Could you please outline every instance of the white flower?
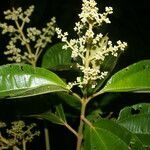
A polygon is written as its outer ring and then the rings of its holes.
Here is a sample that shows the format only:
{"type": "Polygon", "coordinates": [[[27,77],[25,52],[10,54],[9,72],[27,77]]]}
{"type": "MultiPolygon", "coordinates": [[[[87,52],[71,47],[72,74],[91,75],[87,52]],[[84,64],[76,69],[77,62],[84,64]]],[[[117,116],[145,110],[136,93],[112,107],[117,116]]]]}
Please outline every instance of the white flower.
{"type": "Polygon", "coordinates": [[[73,38],[75,39],[68,40],[68,33],[62,33],[62,30],[58,28],[56,30],[58,36],[62,41],[66,43],[66,44],[63,48],[63,49],[67,49],[68,47],[72,49],[72,54],[71,56],[76,63],[82,74],[82,76],[77,78],[73,83],[69,83],[69,87],[72,87],[76,85],[81,88],[84,88],[84,86],[91,85],[91,88],[95,88],[98,80],[102,80],[107,76],[108,72],[107,70],[101,70],[101,65],[105,59],[106,56],[111,55],[115,56],[116,58],[118,55],[118,51],[122,50],[122,51],[126,48],[127,44],[127,43],[119,41],[117,41],[117,45],[113,45],[112,40],[111,42],[106,34],[104,37],[102,33],[95,34],[94,29],[95,28],[99,26],[99,27],[104,23],[111,23],[111,22],[108,17],[108,15],[113,13],[113,8],[111,7],[105,7],[105,12],[101,14],[97,12],[100,10],[97,8],[95,0],[83,0],[82,8],[82,12],[79,15],[79,21],[75,23],[74,31],[77,33],[78,38],[73,38]]]}
{"type": "Polygon", "coordinates": [[[30,17],[33,11],[34,11],[34,7],[33,5],[23,12],[22,8],[20,7],[16,9],[14,8],[11,10],[4,11],[5,19],[12,21],[9,23],[14,22],[15,25],[10,25],[6,23],[0,23],[0,27],[2,30],[2,34],[9,33],[10,39],[10,40],[7,46],[6,45],[7,50],[3,53],[6,55],[11,55],[9,56],[8,56],[8,60],[17,62],[26,61],[31,64],[33,65],[33,61],[35,64],[37,60],[42,51],[48,43],[52,42],[52,36],[54,35],[55,31],[55,25],[56,21],[54,16],[49,22],[48,22],[46,27],[41,30],[36,29],[38,28],[33,27],[29,27],[25,29],[25,24],[30,22],[30,17]],[[23,52],[20,50],[24,50],[24,46],[26,51],[27,52],[23,52]]]}
{"type": "Polygon", "coordinates": [[[105,7],[105,11],[110,14],[114,13],[113,12],[113,8],[111,7],[105,7]]]}

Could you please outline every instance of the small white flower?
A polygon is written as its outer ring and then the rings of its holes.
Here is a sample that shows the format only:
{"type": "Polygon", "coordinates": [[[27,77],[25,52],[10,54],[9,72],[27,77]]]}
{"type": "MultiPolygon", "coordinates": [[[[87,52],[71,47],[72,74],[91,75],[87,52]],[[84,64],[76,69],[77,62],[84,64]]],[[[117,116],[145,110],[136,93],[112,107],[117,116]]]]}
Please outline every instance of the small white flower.
{"type": "Polygon", "coordinates": [[[62,49],[68,49],[68,46],[67,45],[63,45],[62,49]]]}
{"type": "Polygon", "coordinates": [[[93,90],[96,86],[94,83],[91,88],[93,88],[93,90]]]}
{"type": "Polygon", "coordinates": [[[111,23],[111,22],[108,17],[108,15],[113,13],[113,8],[111,7],[106,7],[104,13],[98,13],[99,9],[97,8],[95,0],[83,0],[81,13],[79,15],[79,21],[75,23],[74,31],[77,33],[78,38],[76,38],[68,40],[68,33],[66,32],[62,33],[62,30],[56,27],[57,37],[67,44],[63,46],[63,49],[67,49],[68,47],[72,49],[72,53],[71,56],[73,59],[77,64],[77,68],[79,68],[82,74],[82,76],[75,79],[77,80],[73,82],[68,84],[71,88],[76,85],[81,88],[82,88],[87,85],[90,84],[92,88],[95,88],[96,84],[98,80],[102,80],[106,77],[108,73],[107,70],[102,71],[100,66],[108,55],[112,55],[116,57],[118,56],[118,51],[122,50],[122,51],[126,48],[127,44],[127,43],[119,41],[117,41],[117,45],[113,45],[112,40],[111,42],[106,34],[104,37],[102,33],[95,34],[94,29],[94,28],[99,27],[104,23],[111,23]]]}
{"type": "Polygon", "coordinates": [[[33,11],[34,11],[34,7],[33,5],[23,12],[22,8],[20,7],[16,9],[14,8],[11,10],[4,11],[5,19],[8,20],[13,21],[16,25],[17,26],[6,24],[8,23],[0,23],[0,27],[2,30],[2,34],[9,33],[10,39],[10,40],[7,46],[6,45],[7,50],[3,53],[6,55],[8,55],[8,60],[12,61],[19,62],[26,60],[27,62],[32,64],[33,61],[37,62],[36,61],[36,60],[41,52],[45,47],[46,45],[52,41],[51,39],[55,32],[55,17],[52,18],[50,22],[47,23],[47,26],[40,31],[34,27],[29,27],[25,29],[24,30],[25,24],[30,22],[30,17],[33,11]],[[23,48],[24,46],[26,51],[27,51],[27,53],[23,52],[20,51],[23,50],[25,49],[23,48]],[[20,45],[18,44],[19,42],[20,44],[20,45]],[[36,57],[35,55],[36,53],[36,57]]]}
{"type": "Polygon", "coordinates": [[[81,82],[81,77],[77,77],[77,82],[81,82]]]}

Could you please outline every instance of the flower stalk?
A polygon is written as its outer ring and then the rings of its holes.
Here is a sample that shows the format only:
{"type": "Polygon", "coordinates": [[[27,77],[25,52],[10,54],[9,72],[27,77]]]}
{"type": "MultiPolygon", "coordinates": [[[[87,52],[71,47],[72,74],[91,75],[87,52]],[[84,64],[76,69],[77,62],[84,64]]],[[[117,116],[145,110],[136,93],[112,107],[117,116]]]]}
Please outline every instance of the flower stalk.
{"type": "Polygon", "coordinates": [[[81,150],[83,137],[83,131],[84,123],[83,119],[85,116],[86,107],[87,103],[87,98],[83,98],[82,101],[81,112],[80,117],[80,121],[78,131],[77,145],[76,150],[81,150]]]}
{"type": "Polygon", "coordinates": [[[94,89],[99,86],[98,85],[99,81],[102,81],[108,74],[108,70],[102,70],[101,64],[103,63],[106,57],[106,56],[111,55],[115,57],[117,57],[120,51],[124,51],[127,46],[127,43],[119,40],[116,43],[116,45],[112,43],[113,42],[109,40],[109,38],[107,34],[103,35],[102,33],[96,33],[94,32],[97,28],[102,26],[104,22],[105,23],[107,24],[111,23],[111,22],[108,17],[109,15],[113,13],[113,8],[111,7],[105,7],[105,12],[103,13],[98,13],[99,9],[97,7],[97,3],[93,0],[81,0],[83,1],[82,6],[82,10],[80,14],[79,15],[79,21],[75,23],[74,31],[76,32],[77,37],[69,40],[68,37],[68,33],[66,32],[63,33],[61,29],[60,28],[56,28],[56,33],[57,31],[58,36],[65,45],[64,44],[63,49],[67,50],[69,48],[73,49],[72,50],[72,56],[71,54],[72,59],[77,65],[76,64],[77,67],[80,71],[80,76],[77,77],[75,81],[68,83],[68,88],[70,89],[74,86],[78,86],[78,88],[80,88],[82,92],[81,101],[81,111],[79,125],[78,130],[77,143],[76,150],[81,150],[82,148],[83,136],[84,124],[86,124],[93,128],[92,124],[86,119],[85,113],[87,104],[95,97],[103,93],[103,91],[90,93],[87,91],[90,89],[94,89]]]}

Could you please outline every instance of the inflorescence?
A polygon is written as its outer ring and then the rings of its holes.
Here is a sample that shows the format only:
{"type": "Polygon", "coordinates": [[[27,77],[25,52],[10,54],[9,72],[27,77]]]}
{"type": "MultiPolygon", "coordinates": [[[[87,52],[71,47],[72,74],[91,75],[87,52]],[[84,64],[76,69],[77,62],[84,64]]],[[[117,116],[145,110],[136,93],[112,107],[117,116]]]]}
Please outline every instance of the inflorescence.
{"type": "Polygon", "coordinates": [[[20,120],[19,121],[15,121],[11,123],[11,127],[10,129],[6,128],[6,123],[2,122],[0,122],[0,129],[4,128],[5,130],[6,129],[4,135],[3,132],[0,131],[0,148],[1,150],[6,149],[12,148],[14,147],[18,147],[18,148],[29,142],[33,142],[31,141],[33,140],[35,136],[39,136],[40,134],[40,132],[35,130],[34,129],[36,125],[35,123],[29,124],[31,125],[27,125],[23,122],[25,121],[20,120]]]}
{"type": "Polygon", "coordinates": [[[77,67],[82,71],[83,76],[77,78],[73,83],[69,83],[69,88],[71,88],[75,85],[77,85],[81,88],[85,87],[90,84],[92,88],[95,88],[97,82],[95,81],[103,79],[106,75],[107,77],[108,71],[106,70],[102,71],[101,66],[102,62],[106,59],[104,58],[110,54],[117,58],[119,51],[123,51],[127,47],[127,43],[119,40],[116,45],[113,45],[111,41],[109,39],[107,35],[103,35],[102,33],[96,34],[94,33],[94,29],[98,27],[101,27],[103,23],[107,23],[107,24],[111,23],[111,22],[107,16],[113,13],[113,8],[111,7],[105,7],[105,12],[101,14],[97,12],[100,10],[97,8],[95,0],[83,0],[82,8],[82,12],[79,15],[79,17],[80,21],[76,22],[75,25],[74,30],[77,34],[78,38],[68,40],[68,33],[66,32],[62,33],[62,29],[56,28],[56,33],[57,31],[58,36],[65,44],[62,49],[66,49],[71,48],[72,50],[72,54],[71,56],[73,60],[77,63],[77,67]]]}
{"type": "Polygon", "coordinates": [[[55,31],[55,24],[56,22],[54,17],[51,19],[49,23],[47,23],[47,26],[41,30],[40,30],[35,27],[29,27],[25,28],[25,25],[29,23],[30,21],[30,17],[32,14],[34,10],[34,6],[30,6],[27,10],[23,12],[22,8],[20,7],[16,9],[14,8],[11,9],[13,10],[8,10],[4,12],[5,18],[7,20],[11,22],[12,22],[13,20],[14,24],[10,25],[6,23],[0,23],[0,28],[2,28],[2,34],[4,34],[9,33],[10,39],[7,46],[6,45],[7,50],[3,53],[6,55],[9,55],[8,60],[11,61],[20,62],[25,61],[34,66],[36,65],[37,60],[39,57],[41,53],[47,44],[52,42],[52,36],[54,35],[55,31]],[[22,49],[26,48],[25,49],[25,50],[22,49]]]}

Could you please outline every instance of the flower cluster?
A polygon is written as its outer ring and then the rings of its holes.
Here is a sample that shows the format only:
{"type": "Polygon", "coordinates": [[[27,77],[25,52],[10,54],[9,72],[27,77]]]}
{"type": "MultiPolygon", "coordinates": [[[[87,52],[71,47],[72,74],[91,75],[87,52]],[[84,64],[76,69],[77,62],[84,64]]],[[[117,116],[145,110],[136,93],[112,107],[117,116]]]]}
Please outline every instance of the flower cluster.
{"type": "Polygon", "coordinates": [[[7,50],[3,53],[6,55],[9,55],[8,60],[12,61],[19,62],[25,61],[34,66],[36,65],[37,60],[39,57],[44,48],[46,47],[47,43],[51,43],[52,41],[52,36],[54,35],[55,31],[55,24],[56,22],[54,17],[51,19],[49,23],[47,23],[47,26],[41,30],[40,30],[35,27],[29,27],[25,28],[25,24],[29,23],[30,21],[30,17],[32,13],[34,10],[34,6],[30,6],[26,11],[23,11],[21,7],[20,7],[16,9],[8,10],[4,12],[5,18],[7,20],[12,22],[13,20],[14,24],[10,25],[6,23],[0,23],[0,27],[2,30],[2,34],[9,33],[10,39],[7,46],[6,45],[7,50]]]}
{"type": "Polygon", "coordinates": [[[117,57],[118,53],[118,51],[122,51],[126,48],[127,44],[126,42],[117,41],[117,44],[115,45],[112,44],[107,35],[103,35],[102,33],[96,34],[95,34],[94,30],[95,28],[100,26],[104,23],[111,23],[108,17],[108,15],[113,13],[113,11],[112,7],[107,7],[105,8],[105,12],[101,14],[97,12],[100,10],[96,7],[97,3],[93,0],[83,0],[82,9],[82,11],[79,15],[79,17],[80,21],[75,23],[74,31],[78,34],[78,38],[68,40],[67,35],[68,37],[68,32],[62,33],[62,29],[56,28],[56,31],[58,35],[58,36],[62,41],[62,42],[66,43],[63,47],[63,49],[71,48],[72,50],[72,54],[71,56],[74,61],[78,61],[77,66],[81,71],[83,75],[83,76],[79,77],[78,76],[76,81],[72,83],[69,83],[69,87],[71,88],[72,86],[77,85],[81,88],[82,88],[90,84],[92,88],[95,88],[97,80],[100,80],[104,78],[107,74],[107,70],[101,70],[101,64],[105,59],[106,56],[111,54],[112,55],[116,57],[117,57]]]}
{"type": "Polygon", "coordinates": [[[12,137],[14,137],[18,139],[20,141],[25,140],[23,141],[30,142],[31,142],[35,136],[39,136],[40,132],[38,131],[32,132],[33,128],[37,125],[34,123],[33,123],[30,125],[24,125],[26,124],[22,121],[14,121],[16,122],[12,122],[12,127],[11,129],[7,129],[7,133],[12,137]]]}
{"type": "MultiPolygon", "coordinates": [[[[22,121],[16,121],[12,122],[12,124],[11,129],[7,129],[5,134],[7,133],[9,138],[5,138],[2,134],[2,132],[0,132],[0,149],[7,149],[11,148],[15,146],[16,147],[18,147],[24,143],[24,144],[28,142],[31,142],[35,136],[39,136],[40,132],[38,131],[34,131],[33,129],[36,125],[36,124],[24,125],[26,124],[22,121]]],[[[6,126],[7,125],[3,122],[0,123],[0,128],[5,128],[6,126]]]]}
{"type": "Polygon", "coordinates": [[[99,11],[97,7],[96,8],[97,3],[93,0],[83,0],[82,9],[82,11],[80,15],[79,13],[79,17],[81,20],[81,24],[82,22],[84,26],[85,23],[89,23],[90,20],[93,23],[91,24],[97,25],[95,24],[101,25],[103,22],[110,23],[110,21],[108,17],[107,17],[108,15],[113,13],[113,11],[112,7],[107,7],[105,8],[105,12],[103,14],[99,14],[98,11],[99,11]]]}
{"type": "Polygon", "coordinates": [[[8,20],[12,20],[16,21],[20,19],[22,22],[29,23],[30,22],[30,18],[29,18],[34,10],[34,6],[32,6],[34,5],[30,6],[27,10],[23,12],[22,8],[20,7],[16,9],[13,8],[11,12],[11,10],[4,11],[5,19],[8,20]]]}

